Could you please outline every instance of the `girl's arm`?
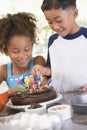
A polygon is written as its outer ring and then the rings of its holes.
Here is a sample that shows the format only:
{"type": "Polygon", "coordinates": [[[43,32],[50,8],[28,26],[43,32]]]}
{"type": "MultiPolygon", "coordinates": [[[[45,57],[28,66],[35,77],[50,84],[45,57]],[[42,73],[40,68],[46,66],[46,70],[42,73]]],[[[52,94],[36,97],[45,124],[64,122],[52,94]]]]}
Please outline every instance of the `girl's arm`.
{"type": "Polygon", "coordinates": [[[36,56],[34,60],[34,65],[38,65],[36,64],[40,65],[45,66],[46,63],[44,57],[42,56],[36,56]]]}
{"type": "Polygon", "coordinates": [[[1,85],[2,81],[6,81],[7,75],[7,65],[4,65],[0,66],[0,83],[1,85]]]}
{"type": "MultiPolygon", "coordinates": [[[[7,77],[7,65],[4,65],[0,66],[0,83],[1,85],[2,81],[6,81],[7,77]]],[[[8,88],[8,95],[10,98],[13,94],[15,92],[19,90],[18,88],[9,88],[9,87],[8,85],[9,90],[8,88]]]]}
{"type": "Polygon", "coordinates": [[[9,88],[8,92],[8,96],[9,98],[13,96],[14,92],[19,91],[21,91],[17,88],[9,88]]]}

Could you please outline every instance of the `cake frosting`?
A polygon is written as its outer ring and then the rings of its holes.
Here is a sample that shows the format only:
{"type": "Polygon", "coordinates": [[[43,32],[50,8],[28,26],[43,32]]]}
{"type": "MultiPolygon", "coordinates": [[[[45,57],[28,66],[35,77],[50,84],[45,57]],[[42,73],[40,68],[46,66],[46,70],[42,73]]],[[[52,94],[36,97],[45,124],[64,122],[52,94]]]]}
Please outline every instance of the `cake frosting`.
{"type": "Polygon", "coordinates": [[[57,97],[57,93],[56,92],[51,85],[51,79],[48,80],[46,85],[43,85],[42,82],[43,78],[42,76],[38,77],[40,76],[35,77],[31,75],[30,77],[23,78],[17,81],[18,85],[19,91],[15,92],[11,98],[11,100],[14,106],[15,105],[26,105],[34,103],[39,103],[51,100],[56,98],[57,97]]]}

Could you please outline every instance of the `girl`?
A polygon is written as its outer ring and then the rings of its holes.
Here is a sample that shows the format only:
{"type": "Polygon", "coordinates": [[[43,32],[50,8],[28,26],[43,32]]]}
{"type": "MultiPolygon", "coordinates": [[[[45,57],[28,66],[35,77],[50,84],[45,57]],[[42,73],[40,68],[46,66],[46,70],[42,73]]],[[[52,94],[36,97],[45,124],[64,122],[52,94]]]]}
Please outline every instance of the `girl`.
{"type": "Polygon", "coordinates": [[[28,76],[32,74],[32,69],[35,64],[45,65],[45,61],[43,57],[42,56],[38,56],[34,58],[32,58],[32,52],[34,43],[36,43],[36,23],[35,25],[36,20],[33,14],[27,13],[18,13],[16,14],[12,14],[14,15],[9,14],[5,17],[1,19],[0,20],[0,49],[1,53],[5,53],[6,55],[10,57],[11,61],[12,62],[1,66],[0,69],[0,83],[5,80],[10,89],[9,90],[9,95],[11,96],[13,92],[18,90],[17,87],[17,80],[21,78],[22,77],[28,76]]]}
{"type": "Polygon", "coordinates": [[[37,72],[43,74],[50,77],[52,72],[52,83],[56,91],[59,92],[77,91],[81,88],[83,88],[83,91],[87,91],[87,28],[80,27],[76,22],[75,19],[77,18],[78,14],[78,10],[76,6],[76,0],[44,0],[42,4],[41,8],[50,27],[52,29],[58,33],[53,34],[49,39],[48,48],[48,55],[46,67],[43,67],[38,65],[34,67],[33,72],[33,73],[37,72]]]}

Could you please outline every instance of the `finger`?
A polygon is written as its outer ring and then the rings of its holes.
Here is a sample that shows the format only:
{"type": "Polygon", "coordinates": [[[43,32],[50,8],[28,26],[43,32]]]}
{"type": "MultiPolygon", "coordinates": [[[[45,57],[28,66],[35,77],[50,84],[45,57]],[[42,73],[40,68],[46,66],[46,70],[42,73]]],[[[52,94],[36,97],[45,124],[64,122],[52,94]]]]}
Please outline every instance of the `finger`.
{"type": "Polygon", "coordinates": [[[87,86],[83,88],[83,92],[87,92],[87,86]]]}
{"type": "Polygon", "coordinates": [[[40,71],[36,69],[33,69],[32,72],[33,75],[37,77],[40,76],[40,71]]]}

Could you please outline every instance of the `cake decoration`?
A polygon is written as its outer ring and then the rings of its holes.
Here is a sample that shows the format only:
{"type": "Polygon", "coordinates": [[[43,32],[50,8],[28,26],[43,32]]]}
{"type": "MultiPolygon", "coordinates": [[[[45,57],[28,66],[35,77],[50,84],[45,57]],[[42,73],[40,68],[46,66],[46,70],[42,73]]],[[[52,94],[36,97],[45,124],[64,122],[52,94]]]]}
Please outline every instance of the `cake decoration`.
{"type": "Polygon", "coordinates": [[[49,88],[49,85],[51,89],[51,79],[48,79],[47,84],[43,87],[42,83],[43,79],[43,77],[41,76],[36,76],[38,77],[31,75],[29,76],[31,77],[27,77],[20,79],[17,81],[18,87],[19,90],[23,91],[26,90],[24,91],[28,90],[26,91],[30,92],[30,94],[43,92],[49,88]]]}
{"type": "Polygon", "coordinates": [[[11,100],[14,106],[15,105],[25,105],[35,103],[39,103],[51,100],[57,97],[57,93],[56,92],[51,85],[52,80],[50,79],[49,78],[46,85],[44,85],[42,84],[43,78],[42,76],[35,76],[31,75],[28,77],[22,78],[17,81],[18,86],[19,90],[20,91],[15,92],[12,98],[11,99],[11,100]]]}
{"type": "Polygon", "coordinates": [[[51,86],[52,80],[50,77],[47,82],[48,85],[51,86]]]}

